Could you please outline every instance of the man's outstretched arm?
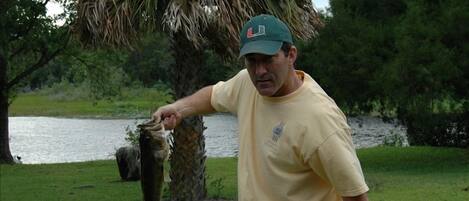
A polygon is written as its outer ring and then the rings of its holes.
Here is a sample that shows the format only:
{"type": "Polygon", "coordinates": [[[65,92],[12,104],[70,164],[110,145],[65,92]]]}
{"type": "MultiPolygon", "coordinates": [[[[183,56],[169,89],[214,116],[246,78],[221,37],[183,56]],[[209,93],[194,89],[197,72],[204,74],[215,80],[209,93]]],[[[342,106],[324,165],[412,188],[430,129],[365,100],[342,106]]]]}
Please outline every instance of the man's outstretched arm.
{"type": "Polygon", "coordinates": [[[212,90],[213,86],[206,86],[193,94],[184,98],[180,99],[173,103],[161,107],[152,115],[152,119],[156,122],[162,121],[167,130],[173,129],[180,123],[183,118],[194,115],[198,115],[212,113],[216,111],[211,104],[211,98],[212,90]]]}

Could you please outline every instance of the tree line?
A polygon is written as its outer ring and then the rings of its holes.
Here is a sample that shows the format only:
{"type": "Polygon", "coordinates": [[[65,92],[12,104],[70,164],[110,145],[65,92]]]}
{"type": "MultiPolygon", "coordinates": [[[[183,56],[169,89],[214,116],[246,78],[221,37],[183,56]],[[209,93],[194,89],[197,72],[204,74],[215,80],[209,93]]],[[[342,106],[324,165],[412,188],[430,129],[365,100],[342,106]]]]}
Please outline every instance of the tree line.
{"type": "MultiPolygon", "coordinates": [[[[84,85],[88,86],[90,90],[89,93],[92,99],[112,98],[118,98],[120,91],[119,89],[126,86],[134,87],[157,88],[164,88],[171,89],[170,68],[175,63],[175,59],[171,53],[168,35],[161,33],[153,33],[143,36],[137,47],[131,50],[125,49],[111,49],[107,48],[91,49],[84,48],[76,41],[68,46],[68,50],[49,63],[47,68],[40,69],[24,81],[21,91],[32,91],[53,86],[58,83],[65,82],[75,86],[84,85]]],[[[205,49],[203,53],[202,71],[200,75],[202,81],[202,85],[215,84],[217,81],[224,80],[236,73],[242,67],[238,63],[225,61],[209,49],[205,49]]]]}
{"type": "Polygon", "coordinates": [[[462,0],[434,1],[426,0],[383,0],[379,1],[367,0],[332,0],[329,12],[324,15],[326,25],[315,40],[303,43],[298,66],[313,75],[338,104],[350,114],[377,113],[384,118],[395,117],[407,126],[409,140],[412,145],[450,146],[469,147],[469,72],[469,2],[462,0]]]}
{"type": "MultiPolygon", "coordinates": [[[[397,118],[407,126],[410,143],[416,145],[452,146],[465,147],[469,146],[468,126],[469,108],[469,64],[467,56],[469,52],[469,2],[461,0],[439,1],[419,0],[415,1],[403,0],[356,0],[350,1],[332,0],[330,9],[321,15],[324,25],[315,39],[305,41],[297,39],[296,43],[300,51],[297,68],[310,73],[349,115],[370,114],[377,114],[385,119],[397,118]]],[[[90,59],[91,63],[98,61],[108,67],[113,66],[110,61],[118,61],[118,71],[112,69],[113,73],[90,74],[92,75],[112,75],[120,71],[120,75],[113,78],[126,78],[124,83],[120,80],[113,83],[130,85],[135,84],[150,87],[160,84],[171,86],[171,66],[176,62],[171,50],[168,34],[160,33],[148,35],[142,40],[138,50],[123,52],[119,54],[107,52],[90,59]]],[[[227,79],[243,66],[242,60],[225,60],[208,47],[203,51],[202,68],[198,75],[202,85],[213,84],[220,80],[227,79]]],[[[112,95],[112,79],[108,76],[107,81],[101,81],[101,85],[93,86],[107,86],[108,92],[103,95],[112,95]]],[[[60,63],[54,68],[47,68],[43,71],[49,71],[66,66],[60,63]]],[[[77,74],[63,71],[59,76],[77,74]]],[[[47,76],[40,76],[47,83],[47,76]]],[[[99,77],[91,80],[107,80],[99,77]]],[[[55,78],[56,81],[64,78],[55,78]]]]}

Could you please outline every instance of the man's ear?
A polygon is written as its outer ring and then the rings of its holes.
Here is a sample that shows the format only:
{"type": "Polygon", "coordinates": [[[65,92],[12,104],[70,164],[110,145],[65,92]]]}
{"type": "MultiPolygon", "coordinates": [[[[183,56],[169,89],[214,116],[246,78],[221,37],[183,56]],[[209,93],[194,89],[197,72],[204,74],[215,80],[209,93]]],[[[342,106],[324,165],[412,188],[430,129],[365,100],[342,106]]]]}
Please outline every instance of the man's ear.
{"type": "Polygon", "coordinates": [[[297,58],[297,49],[296,47],[292,45],[289,51],[288,56],[289,62],[291,67],[292,66],[294,65],[297,58]]]}

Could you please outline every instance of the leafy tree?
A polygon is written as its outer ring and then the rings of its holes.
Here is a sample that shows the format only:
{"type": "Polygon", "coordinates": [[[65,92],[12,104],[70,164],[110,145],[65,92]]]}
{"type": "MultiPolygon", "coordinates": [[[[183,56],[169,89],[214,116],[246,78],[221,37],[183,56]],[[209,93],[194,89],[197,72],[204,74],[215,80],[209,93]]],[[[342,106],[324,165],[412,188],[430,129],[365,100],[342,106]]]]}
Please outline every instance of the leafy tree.
{"type": "Polygon", "coordinates": [[[464,118],[469,111],[469,107],[463,107],[457,106],[467,104],[468,93],[467,58],[468,37],[468,29],[461,28],[462,24],[456,24],[446,20],[453,20],[459,23],[469,19],[469,3],[465,1],[436,1],[420,0],[407,2],[407,11],[401,22],[396,28],[396,41],[397,53],[393,61],[386,65],[383,71],[387,76],[383,80],[387,90],[389,99],[397,109],[398,116],[408,127],[409,140],[411,144],[442,146],[469,146],[469,126],[464,118]],[[461,123],[466,122],[460,126],[455,128],[452,125],[461,123]],[[437,122],[448,122],[444,125],[438,125],[437,122]],[[446,136],[444,140],[437,136],[446,136]],[[444,121],[451,118],[453,122],[444,121]],[[459,131],[466,134],[460,136],[459,131]],[[467,90],[461,90],[463,86],[467,90]],[[453,133],[455,129],[459,132],[453,133]],[[457,37],[458,42],[454,41],[457,37]]]}
{"type": "Polygon", "coordinates": [[[441,42],[443,46],[444,46],[452,52],[450,59],[457,68],[458,74],[451,79],[447,80],[447,84],[451,87],[455,99],[463,100],[467,104],[465,110],[468,111],[469,109],[468,99],[469,95],[469,73],[469,59],[467,59],[467,55],[469,55],[469,28],[468,24],[469,20],[469,2],[462,0],[451,0],[441,4],[442,7],[439,21],[441,22],[440,27],[442,31],[441,42]]]}
{"type": "MultiPolygon", "coordinates": [[[[141,33],[146,31],[165,30],[170,38],[170,46],[175,62],[170,69],[170,76],[176,99],[194,93],[202,84],[201,76],[203,63],[204,49],[208,47],[226,58],[233,57],[238,49],[238,37],[242,24],[251,16],[261,13],[270,13],[280,17],[289,24],[295,35],[301,38],[308,38],[314,35],[321,24],[312,6],[310,1],[227,1],[223,0],[209,1],[180,1],[176,0],[158,1],[78,1],[78,11],[77,30],[83,42],[95,44],[122,46],[131,46],[141,33]]],[[[174,140],[173,154],[170,160],[171,168],[170,176],[172,180],[170,186],[171,200],[202,200],[206,195],[204,168],[205,160],[204,139],[202,133],[204,129],[201,115],[185,119],[175,130],[173,134],[174,140]]]]}
{"type": "Polygon", "coordinates": [[[78,49],[78,52],[72,55],[74,61],[71,65],[80,66],[86,78],[82,81],[89,87],[92,100],[94,101],[102,99],[106,99],[119,98],[121,95],[121,89],[125,86],[131,84],[127,74],[123,71],[123,65],[127,58],[127,52],[114,50],[104,49],[86,50],[78,49]]]}
{"type": "MultiPolygon", "coordinates": [[[[171,82],[170,69],[174,65],[175,61],[170,49],[169,37],[162,33],[158,33],[154,34],[148,34],[138,43],[141,45],[131,52],[129,57],[124,66],[125,72],[131,77],[132,81],[140,83],[145,87],[152,87],[161,84],[168,84],[171,82]]],[[[224,80],[233,74],[233,70],[239,70],[235,61],[224,61],[212,50],[206,48],[203,52],[202,67],[202,71],[200,74],[202,85],[215,84],[217,81],[224,80]]]]}
{"type": "Polygon", "coordinates": [[[468,146],[469,138],[468,130],[469,125],[465,119],[469,113],[468,94],[468,47],[469,33],[467,24],[469,17],[469,2],[460,0],[442,1],[420,0],[381,1],[363,0],[333,0],[331,4],[331,15],[325,16],[326,26],[320,31],[318,39],[305,44],[301,47],[304,51],[299,66],[312,73],[331,96],[350,114],[365,113],[376,110],[385,117],[396,117],[407,126],[411,144],[423,144],[439,146],[468,146]]]}
{"type": "Polygon", "coordinates": [[[68,25],[57,27],[50,18],[46,17],[46,10],[45,6],[49,0],[43,2],[27,0],[5,0],[0,2],[0,31],[0,71],[0,163],[13,163],[9,145],[8,114],[8,109],[16,90],[29,75],[46,65],[66,48],[69,38],[68,25]]]}
{"type": "Polygon", "coordinates": [[[387,102],[382,99],[383,95],[379,78],[382,66],[392,60],[395,53],[393,26],[399,22],[399,18],[405,11],[405,4],[401,1],[387,0],[383,1],[365,0],[356,0],[350,1],[336,0],[331,2],[331,16],[324,16],[326,26],[320,30],[319,36],[314,40],[300,46],[302,50],[299,60],[298,67],[312,74],[325,89],[337,102],[342,108],[350,114],[369,113],[377,102],[387,102]]]}
{"type": "Polygon", "coordinates": [[[218,81],[225,80],[233,76],[240,70],[241,70],[241,66],[238,61],[228,60],[230,61],[223,61],[221,57],[212,50],[205,50],[204,53],[203,68],[200,76],[203,83],[202,85],[209,85],[216,84],[218,81]]]}
{"type": "Polygon", "coordinates": [[[140,43],[139,47],[130,53],[129,57],[124,66],[124,70],[131,78],[135,82],[140,82],[145,87],[152,87],[161,83],[169,83],[169,70],[174,63],[174,59],[171,54],[169,40],[167,36],[161,33],[157,33],[153,34],[147,34],[140,43]]]}

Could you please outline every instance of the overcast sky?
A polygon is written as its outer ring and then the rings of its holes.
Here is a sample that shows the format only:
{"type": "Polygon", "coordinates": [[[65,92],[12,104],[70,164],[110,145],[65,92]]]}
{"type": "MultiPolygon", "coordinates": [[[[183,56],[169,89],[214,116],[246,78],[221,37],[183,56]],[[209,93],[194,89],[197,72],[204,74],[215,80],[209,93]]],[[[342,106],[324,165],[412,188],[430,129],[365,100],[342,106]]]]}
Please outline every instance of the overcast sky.
{"type": "Polygon", "coordinates": [[[326,9],[324,8],[329,7],[329,0],[313,0],[313,5],[314,3],[315,8],[320,9],[326,9]]]}

